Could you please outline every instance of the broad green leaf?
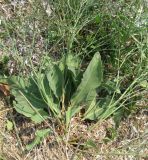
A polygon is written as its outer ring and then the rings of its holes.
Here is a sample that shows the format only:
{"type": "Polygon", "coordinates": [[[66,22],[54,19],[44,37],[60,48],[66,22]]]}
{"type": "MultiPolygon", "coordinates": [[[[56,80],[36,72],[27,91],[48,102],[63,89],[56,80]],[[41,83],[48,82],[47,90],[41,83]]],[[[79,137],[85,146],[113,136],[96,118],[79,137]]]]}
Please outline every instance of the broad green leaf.
{"type": "Polygon", "coordinates": [[[68,68],[68,70],[69,70],[73,73],[74,77],[76,77],[79,71],[80,62],[79,57],[75,56],[72,54],[68,54],[66,60],[66,64],[68,68]]]}
{"type": "Polygon", "coordinates": [[[112,114],[116,111],[116,107],[114,101],[110,98],[112,97],[108,96],[106,97],[99,102],[101,103],[98,104],[102,110],[102,112],[98,115],[98,119],[101,120],[105,120],[106,119],[112,114]]]}
{"type": "Polygon", "coordinates": [[[43,120],[48,118],[49,116],[49,114],[45,111],[42,109],[41,109],[37,111],[37,114],[31,116],[31,120],[35,122],[36,123],[41,123],[43,120]]]}
{"type": "Polygon", "coordinates": [[[57,98],[60,98],[62,96],[63,86],[63,76],[62,72],[56,64],[54,64],[52,68],[51,68],[46,71],[46,75],[49,82],[49,85],[54,94],[57,98]]]}
{"type": "Polygon", "coordinates": [[[51,131],[52,130],[48,128],[48,129],[37,130],[35,134],[37,134],[35,135],[41,138],[43,138],[47,136],[51,131]]]}
{"type": "Polygon", "coordinates": [[[49,85],[49,83],[47,77],[45,76],[43,80],[44,81],[39,82],[42,83],[42,89],[41,87],[42,93],[43,95],[48,105],[48,106],[50,109],[54,114],[54,115],[59,117],[61,116],[60,103],[60,99],[56,98],[54,94],[49,85]]]}
{"type": "Polygon", "coordinates": [[[12,92],[15,97],[15,101],[13,103],[14,107],[18,113],[25,115],[27,117],[31,118],[35,122],[37,123],[42,121],[46,119],[48,115],[49,114],[45,114],[44,108],[47,108],[46,104],[41,100],[31,95],[29,95],[22,91],[18,90],[13,90],[13,92],[12,92]]]}
{"type": "Polygon", "coordinates": [[[88,109],[84,115],[84,118],[82,119],[88,119],[93,120],[102,119],[106,116],[107,116],[108,113],[110,109],[109,103],[110,105],[110,97],[106,97],[100,101],[96,104],[95,105],[95,101],[92,101],[92,102],[88,109]]]}
{"type": "Polygon", "coordinates": [[[85,110],[88,110],[89,107],[92,103],[93,101],[95,103],[96,102],[96,98],[97,94],[96,90],[93,90],[89,92],[85,100],[86,106],[85,110]]]}
{"type": "Polygon", "coordinates": [[[34,82],[35,82],[35,86],[34,83],[31,83],[29,87],[29,91],[31,88],[37,92],[36,95],[40,95],[41,98],[39,99],[42,99],[45,104],[46,102],[47,107],[49,107],[49,108],[52,112],[54,115],[55,116],[60,116],[60,108],[59,101],[55,96],[49,85],[49,82],[45,74],[46,73],[36,73],[34,77],[32,77],[34,82]],[[35,87],[36,85],[36,89],[33,89],[33,87],[35,87]]]}
{"type": "Polygon", "coordinates": [[[84,101],[90,91],[94,90],[101,85],[102,80],[103,76],[102,65],[101,58],[99,53],[96,53],[90,63],[83,75],[83,77],[80,84],[77,89],[77,90],[73,96],[71,101],[72,105],[78,105],[83,101],[84,101]]]}
{"type": "Polygon", "coordinates": [[[77,87],[74,75],[72,72],[73,71],[67,70],[66,74],[65,78],[66,76],[65,81],[65,86],[64,84],[65,88],[64,87],[65,95],[65,104],[68,105],[70,100],[72,96],[76,90],[76,86],[77,87]]]}
{"type": "Polygon", "coordinates": [[[96,106],[96,98],[94,98],[91,102],[89,106],[84,115],[84,119],[88,119],[86,118],[89,117],[89,113],[93,111],[96,106]]]}
{"type": "Polygon", "coordinates": [[[104,112],[104,109],[100,107],[98,106],[100,105],[94,105],[96,106],[92,106],[91,110],[88,111],[90,112],[86,112],[88,113],[84,115],[84,119],[96,120],[100,118],[98,117],[103,114],[102,113],[104,112]]]}
{"type": "MultiPolygon", "coordinates": [[[[29,82],[27,84],[27,92],[30,94],[36,95],[34,96],[38,98],[38,99],[42,99],[42,97],[41,93],[39,89],[39,86],[34,78],[35,77],[30,77],[29,82]]],[[[41,82],[41,81],[40,80],[40,82],[41,82]]]]}
{"type": "Polygon", "coordinates": [[[43,129],[41,130],[37,130],[35,134],[36,136],[33,142],[26,146],[27,151],[28,150],[32,150],[34,147],[42,142],[43,138],[46,138],[51,131],[50,129],[43,129]]]}
{"type": "Polygon", "coordinates": [[[66,113],[66,121],[67,127],[69,123],[71,118],[81,109],[80,104],[81,103],[86,100],[87,97],[89,93],[94,91],[98,87],[101,85],[102,80],[103,76],[102,67],[101,57],[100,57],[99,53],[96,53],[91,61],[84,74],[80,84],[79,85],[75,93],[72,98],[71,103],[71,107],[69,107],[67,112],[66,113]]]}
{"type": "Polygon", "coordinates": [[[23,77],[15,76],[10,77],[8,79],[8,83],[11,87],[11,88],[15,89],[13,88],[21,89],[25,89],[26,85],[27,82],[28,84],[28,80],[23,77]]]}
{"type": "Polygon", "coordinates": [[[26,146],[27,151],[28,150],[32,150],[35,146],[41,143],[41,141],[40,137],[36,137],[33,142],[27,145],[26,146]]]}

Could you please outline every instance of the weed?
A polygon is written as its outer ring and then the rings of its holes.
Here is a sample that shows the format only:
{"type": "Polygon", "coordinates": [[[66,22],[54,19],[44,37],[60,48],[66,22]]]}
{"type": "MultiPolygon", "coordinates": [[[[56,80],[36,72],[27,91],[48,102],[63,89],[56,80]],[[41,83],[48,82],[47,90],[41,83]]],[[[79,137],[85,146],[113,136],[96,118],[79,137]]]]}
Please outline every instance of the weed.
{"type": "MultiPolygon", "coordinates": [[[[148,60],[147,50],[148,46],[147,25],[147,14],[146,9],[147,5],[145,1],[111,1],[105,0],[101,1],[79,0],[53,0],[49,2],[36,1],[29,1],[19,5],[19,2],[16,3],[8,2],[9,9],[2,7],[1,31],[0,36],[1,40],[0,45],[1,49],[7,57],[4,56],[0,59],[1,75],[7,77],[7,81],[11,88],[11,92],[15,97],[15,101],[13,101],[13,105],[17,112],[22,114],[37,123],[40,123],[46,119],[56,119],[59,125],[63,126],[65,133],[70,129],[71,118],[77,116],[84,121],[89,119],[97,123],[89,128],[92,129],[102,121],[112,116],[116,123],[116,127],[119,127],[121,120],[137,110],[136,104],[140,101],[146,101],[144,94],[147,94],[148,60]],[[8,60],[11,65],[7,67],[8,60]]],[[[115,139],[115,134],[114,129],[109,129],[110,139],[115,139]]],[[[94,146],[93,141],[91,141],[85,146],[94,146]]],[[[43,137],[39,137],[35,144],[39,144],[39,141],[43,139],[43,137]]],[[[3,82],[4,78],[0,78],[0,82],[3,82]]]]}

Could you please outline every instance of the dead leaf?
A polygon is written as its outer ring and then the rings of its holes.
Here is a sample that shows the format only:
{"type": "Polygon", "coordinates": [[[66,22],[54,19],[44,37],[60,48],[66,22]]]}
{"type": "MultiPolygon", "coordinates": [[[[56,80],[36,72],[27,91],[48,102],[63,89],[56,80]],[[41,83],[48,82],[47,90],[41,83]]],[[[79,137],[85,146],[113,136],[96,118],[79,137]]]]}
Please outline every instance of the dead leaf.
{"type": "Polygon", "coordinates": [[[0,83],[0,90],[4,95],[5,96],[10,96],[10,88],[8,84],[0,83]]]}

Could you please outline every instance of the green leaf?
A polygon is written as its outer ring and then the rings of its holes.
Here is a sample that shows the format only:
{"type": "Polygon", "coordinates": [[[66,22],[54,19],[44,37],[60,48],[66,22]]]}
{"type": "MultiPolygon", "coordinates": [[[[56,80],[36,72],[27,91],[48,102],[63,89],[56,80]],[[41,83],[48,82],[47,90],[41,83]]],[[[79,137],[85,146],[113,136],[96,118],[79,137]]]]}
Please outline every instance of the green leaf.
{"type": "Polygon", "coordinates": [[[13,123],[11,121],[7,120],[6,125],[7,130],[9,131],[13,130],[13,123]]]}
{"type": "Polygon", "coordinates": [[[93,91],[95,91],[97,87],[99,87],[101,84],[103,76],[102,67],[101,57],[100,57],[99,53],[96,53],[91,61],[84,74],[80,84],[79,85],[75,93],[72,98],[71,103],[71,107],[69,107],[67,112],[66,113],[66,120],[67,128],[71,118],[81,109],[80,104],[81,103],[86,100],[90,92],[93,93],[93,91]]]}
{"type": "Polygon", "coordinates": [[[35,122],[36,123],[40,123],[45,120],[43,119],[47,119],[49,116],[49,114],[42,109],[40,110],[38,110],[38,114],[33,115],[31,116],[31,120],[35,122]]]}
{"type": "Polygon", "coordinates": [[[86,105],[87,105],[85,109],[88,109],[92,102],[92,101],[95,102],[96,102],[96,98],[97,94],[96,90],[93,90],[89,92],[85,100],[86,105]],[[88,106],[88,107],[87,108],[87,106],[88,106]]]}
{"type": "Polygon", "coordinates": [[[120,108],[119,110],[114,113],[113,117],[115,124],[116,128],[118,128],[121,121],[124,115],[125,110],[123,109],[125,108],[120,108]]]}
{"type": "Polygon", "coordinates": [[[78,56],[74,56],[73,54],[68,54],[66,58],[66,63],[68,70],[69,70],[73,73],[74,77],[76,77],[79,71],[80,61],[78,56]]]}
{"type": "Polygon", "coordinates": [[[14,90],[14,88],[17,89],[25,89],[26,87],[27,82],[28,84],[28,80],[23,77],[17,76],[12,76],[8,78],[8,83],[14,90]]]}
{"type": "Polygon", "coordinates": [[[55,63],[52,68],[47,70],[46,72],[47,78],[49,82],[49,85],[54,94],[57,98],[60,98],[62,96],[63,84],[63,75],[60,69],[59,68],[55,63]]]}
{"type": "Polygon", "coordinates": [[[93,116],[90,114],[95,114],[93,113],[95,108],[96,108],[96,98],[94,98],[91,102],[89,106],[84,115],[84,119],[93,119],[94,121],[94,118],[90,118],[93,116]]]}
{"type": "Polygon", "coordinates": [[[49,83],[47,77],[45,76],[43,80],[38,83],[41,83],[42,85],[41,89],[44,99],[45,97],[46,103],[47,101],[48,106],[55,116],[58,116],[60,119],[61,114],[60,105],[59,106],[60,102],[60,99],[56,98],[54,94],[49,85],[49,83]]]}
{"type": "Polygon", "coordinates": [[[50,129],[43,129],[41,130],[37,130],[35,134],[36,136],[33,142],[26,146],[27,151],[28,150],[31,150],[37,145],[41,143],[44,138],[46,138],[51,131],[50,129]]]}
{"type": "Polygon", "coordinates": [[[111,111],[115,108],[114,107],[110,107],[110,102],[111,98],[110,97],[106,97],[100,101],[96,104],[95,101],[92,101],[92,102],[88,109],[84,115],[84,118],[82,119],[87,119],[94,120],[101,119],[99,120],[104,119],[108,118],[110,111],[111,111]]]}
{"type": "Polygon", "coordinates": [[[35,94],[36,98],[40,97],[38,98],[40,99],[46,104],[46,108],[48,108],[49,106],[50,112],[51,110],[54,115],[55,116],[59,116],[60,114],[59,100],[56,98],[54,94],[49,85],[49,82],[45,74],[46,73],[35,73],[35,74],[30,81],[31,82],[28,88],[26,88],[30,91],[28,92],[34,94],[35,94]],[[33,93],[32,92],[33,90],[33,93]]]}
{"type": "Polygon", "coordinates": [[[105,89],[109,92],[107,93],[111,94],[115,92],[119,94],[121,94],[120,87],[116,85],[117,84],[113,81],[109,80],[103,85],[104,88],[105,86],[105,89]]]}
{"type": "Polygon", "coordinates": [[[100,15],[97,15],[95,18],[95,22],[98,23],[101,21],[100,15]]]}
{"type": "Polygon", "coordinates": [[[97,149],[97,145],[96,144],[93,140],[90,139],[88,140],[84,143],[84,147],[89,148],[93,148],[97,149]]]}
{"type": "Polygon", "coordinates": [[[110,117],[116,110],[116,106],[114,105],[109,106],[109,103],[106,107],[106,109],[105,107],[103,111],[98,117],[98,119],[103,120],[104,120],[110,117]]]}
{"type": "Polygon", "coordinates": [[[94,90],[101,85],[102,80],[103,76],[102,65],[101,58],[99,53],[96,53],[91,61],[84,74],[83,73],[83,77],[80,84],[77,89],[77,90],[73,96],[71,101],[72,105],[78,105],[83,101],[84,101],[87,96],[88,95],[90,91],[94,90]]]}
{"type": "Polygon", "coordinates": [[[36,136],[41,137],[39,138],[43,138],[47,136],[51,131],[52,130],[48,128],[48,129],[37,130],[36,132],[36,136]]]}
{"type": "Polygon", "coordinates": [[[104,110],[104,108],[102,108],[98,105],[94,105],[96,106],[92,106],[89,108],[89,112],[87,111],[88,112],[84,115],[84,119],[96,120],[100,118],[98,117],[103,114],[104,110]]]}
{"type": "Polygon", "coordinates": [[[65,78],[66,76],[65,81],[65,86],[64,84],[65,88],[64,87],[65,95],[65,105],[68,105],[72,96],[76,90],[77,86],[75,78],[73,73],[71,72],[73,71],[67,70],[66,74],[65,78]]]}
{"type": "Polygon", "coordinates": [[[0,75],[0,83],[4,83],[7,84],[8,82],[8,78],[3,77],[5,76],[0,75]]]}
{"type": "Polygon", "coordinates": [[[26,145],[26,149],[28,150],[32,150],[36,145],[40,144],[41,140],[40,137],[36,137],[34,141],[28,145],[26,145]]]}
{"type": "Polygon", "coordinates": [[[14,107],[18,113],[22,114],[27,117],[31,118],[34,122],[38,123],[45,120],[48,116],[48,115],[44,110],[44,108],[47,108],[47,106],[44,102],[44,101],[41,100],[36,97],[32,96],[34,95],[28,95],[30,94],[23,92],[25,91],[17,90],[13,90],[13,92],[12,92],[15,97],[15,101],[13,103],[14,107]]]}

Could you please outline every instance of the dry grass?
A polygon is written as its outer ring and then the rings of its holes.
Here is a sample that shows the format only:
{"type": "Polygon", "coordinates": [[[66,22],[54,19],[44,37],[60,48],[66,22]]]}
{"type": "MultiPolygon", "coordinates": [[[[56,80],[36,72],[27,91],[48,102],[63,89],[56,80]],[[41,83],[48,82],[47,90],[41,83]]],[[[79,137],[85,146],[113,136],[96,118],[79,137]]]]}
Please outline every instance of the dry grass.
{"type": "Polygon", "coordinates": [[[2,153],[3,141],[3,136],[5,129],[6,115],[7,113],[6,106],[2,100],[0,98],[0,157],[2,153]]]}
{"type": "MultiPolygon", "coordinates": [[[[51,135],[43,141],[41,145],[36,147],[31,151],[27,152],[25,149],[26,144],[33,140],[35,131],[35,128],[40,128],[47,127],[43,124],[39,126],[34,124],[27,120],[20,117],[22,121],[18,123],[19,118],[14,116],[14,119],[17,119],[16,124],[15,122],[16,127],[13,131],[9,132],[6,130],[4,120],[1,124],[1,136],[3,140],[3,145],[1,145],[1,155],[3,155],[5,159],[24,160],[59,160],[83,159],[86,160],[105,160],[112,159],[123,160],[125,159],[130,160],[135,160],[137,159],[142,160],[146,160],[148,153],[148,146],[147,142],[148,138],[147,110],[141,109],[139,112],[122,121],[117,131],[117,136],[113,139],[109,140],[107,143],[103,140],[108,137],[108,128],[112,128],[115,126],[111,118],[97,125],[92,131],[88,131],[88,124],[80,122],[78,119],[73,120],[71,124],[71,128],[69,133],[61,135],[57,131],[56,135],[51,135]],[[83,145],[89,138],[95,142],[96,146],[95,148],[91,147],[83,147],[83,145]],[[57,135],[63,137],[63,141],[57,141],[57,135]],[[68,144],[64,142],[66,142],[68,136],[68,144]],[[78,127],[72,127],[76,125],[78,127]],[[21,145],[19,144],[21,139],[21,145]]],[[[3,120],[7,118],[5,117],[3,120]]]]}

